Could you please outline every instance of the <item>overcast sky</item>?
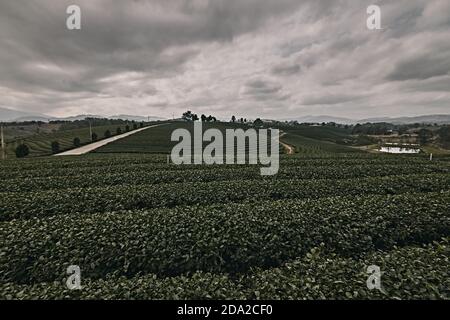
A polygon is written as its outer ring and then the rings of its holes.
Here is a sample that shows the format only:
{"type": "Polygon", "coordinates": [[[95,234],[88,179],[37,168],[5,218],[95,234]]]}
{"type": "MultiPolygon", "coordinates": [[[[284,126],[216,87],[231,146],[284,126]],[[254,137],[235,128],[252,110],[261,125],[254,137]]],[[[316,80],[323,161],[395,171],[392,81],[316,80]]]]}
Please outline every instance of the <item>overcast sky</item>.
{"type": "Polygon", "coordinates": [[[0,0],[0,107],[59,116],[82,114],[130,114],[172,117],[173,112],[177,117],[186,109],[227,118],[233,114],[239,117],[285,118],[324,114],[354,118],[381,116],[407,116],[450,112],[450,0],[395,0],[390,1],[362,0],[151,0],[147,1],[79,0],[0,0]],[[80,31],[66,29],[66,7],[71,4],[80,5],[82,12],[80,31]],[[366,26],[367,8],[371,3],[381,6],[381,22],[383,30],[368,30],[366,26]]]}

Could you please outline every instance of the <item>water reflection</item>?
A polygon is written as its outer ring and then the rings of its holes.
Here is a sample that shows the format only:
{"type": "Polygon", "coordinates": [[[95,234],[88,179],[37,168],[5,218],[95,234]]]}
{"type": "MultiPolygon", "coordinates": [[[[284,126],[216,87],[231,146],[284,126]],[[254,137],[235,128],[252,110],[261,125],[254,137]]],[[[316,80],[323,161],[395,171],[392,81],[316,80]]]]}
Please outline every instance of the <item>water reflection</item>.
{"type": "Polygon", "coordinates": [[[420,152],[420,149],[413,148],[399,147],[381,147],[379,151],[388,153],[401,154],[416,154],[420,152]]]}

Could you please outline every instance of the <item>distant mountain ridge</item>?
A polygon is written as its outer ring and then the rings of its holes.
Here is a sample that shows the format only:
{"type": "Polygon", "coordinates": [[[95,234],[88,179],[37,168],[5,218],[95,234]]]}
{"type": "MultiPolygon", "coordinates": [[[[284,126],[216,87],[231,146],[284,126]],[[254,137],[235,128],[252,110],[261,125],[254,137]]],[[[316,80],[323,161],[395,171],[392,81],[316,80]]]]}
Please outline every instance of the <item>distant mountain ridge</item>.
{"type": "MultiPolygon", "coordinates": [[[[419,123],[432,124],[436,123],[441,125],[444,124],[450,124],[450,114],[433,114],[431,115],[427,115],[406,117],[377,117],[362,119],[354,119],[343,117],[324,115],[309,115],[295,118],[295,117],[283,119],[279,121],[292,121],[296,120],[300,123],[312,123],[333,122],[343,124],[351,124],[373,122],[387,122],[395,124],[408,124],[419,123]]],[[[71,121],[82,120],[88,117],[93,118],[97,118],[120,119],[132,121],[149,121],[166,120],[167,118],[152,116],[129,115],[123,114],[108,116],[101,115],[83,114],[74,116],[62,117],[55,117],[37,113],[32,113],[5,108],[0,107],[0,122],[17,122],[38,121],[47,122],[53,120],[71,121]]]]}
{"type": "Polygon", "coordinates": [[[11,122],[17,120],[15,119],[24,118],[30,118],[48,119],[49,117],[43,114],[26,112],[0,107],[0,121],[7,122],[11,122]]]}
{"type": "Polygon", "coordinates": [[[409,124],[418,123],[435,124],[433,123],[442,124],[450,124],[450,114],[439,114],[435,115],[428,115],[408,117],[398,117],[392,118],[388,117],[374,118],[363,119],[358,121],[358,123],[373,122],[387,122],[395,124],[409,124]]]}
{"type": "Polygon", "coordinates": [[[146,116],[130,115],[123,114],[119,115],[116,115],[108,117],[110,119],[119,119],[133,121],[150,121],[165,120],[165,118],[153,116],[146,116]]]}
{"type": "Polygon", "coordinates": [[[313,116],[310,115],[297,118],[284,119],[281,121],[291,121],[295,120],[301,123],[312,123],[333,122],[343,124],[350,124],[365,123],[369,122],[373,123],[380,122],[386,122],[394,124],[412,124],[417,123],[432,124],[436,123],[441,125],[444,124],[450,124],[450,114],[436,114],[434,115],[427,115],[407,117],[378,117],[362,119],[359,120],[342,117],[338,117],[325,115],[313,116]]]}
{"type": "Polygon", "coordinates": [[[352,124],[357,122],[357,120],[347,118],[343,117],[339,117],[326,115],[319,115],[317,116],[311,115],[301,117],[297,118],[284,119],[281,121],[286,121],[295,120],[299,122],[300,123],[313,123],[332,122],[344,124],[352,124]]]}
{"type": "Polygon", "coordinates": [[[125,114],[108,116],[100,115],[85,114],[73,116],[63,117],[55,117],[37,113],[31,113],[0,107],[0,122],[21,122],[40,121],[44,122],[55,121],[70,121],[83,120],[86,118],[96,118],[119,119],[133,121],[149,121],[166,120],[162,117],[152,116],[127,115],[125,114]]]}

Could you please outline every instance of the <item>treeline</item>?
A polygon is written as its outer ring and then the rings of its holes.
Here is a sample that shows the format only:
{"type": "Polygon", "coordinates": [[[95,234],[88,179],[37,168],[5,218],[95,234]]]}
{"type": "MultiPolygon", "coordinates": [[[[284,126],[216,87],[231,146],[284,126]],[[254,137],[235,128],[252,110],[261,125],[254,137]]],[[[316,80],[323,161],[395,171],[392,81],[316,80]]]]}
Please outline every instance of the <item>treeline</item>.
{"type": "MultiPolygon", "coordinates": [[[[404,126],[397,126],[393,124],[387,123],[368,123],[364,124],[357,124],[353,127],[352,132],[352,134],[376,135],[387,135],[393,132],[394,131],[399,131],[404,126]]],[[[405,127],[405,131],[406,133],[406,129],[405,127]]]]}
{"type": "MultiPolygon", "coordinates": [[[[203,122],[217,122],[217,118],[211,115],[206,116],[205,114],[201,114],[200,118],[197,114],[196,114],[189,110],[183,113],[181,118],[186,121],[199,121],[199,120],[203,122]]],[[[234,123],[237,122],[243,123],[247,123],[247,119],[242,117],[239,119],[234,115],[233,114],[230,121],[234,123]]],[[[257,120],[261,121],[259,118],[257,120]]]]}
{"type": "Polygon", "coordinates": [[[428,128],[432,129],[440,126],[437,124],[422,124],[418,123],[410,124],[395,124],[383,122],[379,123],[372,123],[358,124],[354,125],[352,130],[352,134],[382,135],[387,135],[396,132],[400,135],[413,131],[418,134],[418,130],[413,129],[428,128]]]}
{"type": "Polygon", "coordinates": [[[353,127],[352,134],[365,135],[387,135],[396,133],[400,136],[406,134],[413,134],[417,135],[419,144],[427,144],[431,142],[436,142],[445,148],[450,148],[450,125],[442,126],[427,124],[429,125],[419,124],[396,125],[388,123],[368,123],[366,124],[358,124],[353,127]]]}
{"type": "Polygon", "coordinates": [[[136,121],[132,120],[133,121],[119,119],[97,118],[89,118],[89,117],[82,120],[66,121],[67,120],[61,121],[62,120],[54,121],[49,121],[50,124],[60,124],[60,130],[70,130],[88,127],[89,125],[94,126],[120,125],[131,125],[132,126],[137,123],[136,121]]]}
{"type": "Polygon", "coordinates": [[[94,118],[88,117],[80,120],[52,120],[47,122],[41,121],[33,121],[13,122],[3,123],[3,126],[8,127],[23,126],[34,125],[41,126],[49,124],[55,124],[60,125],[58,130],[70,130],[84,128],[88,127],[90,123],[93,126],[119,125],[138,123],[140,123],[134,120],[113,119],[103,118],[94,118]]]}
{"type": "Polygon", "coordinates": [[[182,114],[182,119],[188,121],[196,121],[200,120],[203,122],[215,122],[217,121],[216,117],[212,116],[211,115],[207,116],[204,114],[203,113],[200,117],[200,119],[198,115],[190,111],[187,111],[182,114]]]}
{"type": "Polygon", "coordinates": [[[449,149],[450,147],[450,125],[446,126],[444,126],[440,128],[437,132],[438,136],[438,139],[441,145],[445,148],[449,149]]]}

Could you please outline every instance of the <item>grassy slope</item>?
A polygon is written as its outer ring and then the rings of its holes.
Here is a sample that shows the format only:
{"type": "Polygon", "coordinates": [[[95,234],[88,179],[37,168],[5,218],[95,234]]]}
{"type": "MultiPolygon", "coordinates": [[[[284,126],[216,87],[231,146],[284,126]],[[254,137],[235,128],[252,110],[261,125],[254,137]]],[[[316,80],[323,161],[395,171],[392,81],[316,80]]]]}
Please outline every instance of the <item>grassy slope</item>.
{"type": "Polygon", "coordinates": [[[446,155],[450,154],[450,150],[448,150],[441,148],[437,146],[431,145],[426,145],[421,148],[424,152],[428,154],[432,153],[434,155],[446,155]]]}
{"type": "Polygon", "coordinates": [[[359,152],[363,151],[347,146],[356,139],[351,135],[351,131],[352,130],[338,127],[324,126],[295,125],[297,126],[287,126],[280,128],[285,134],[281,139],[281,141],[295,147],[296,153],[312,153],[316,154],[325,153],[336,153],[359,152]]]}
{"type": "MultiPolygon", "coordinates": [[[[172,149],[178,142],[171,142],[171,136],[172,132],[177,129],[187,129],[193,138],[193,123],[179,122],[173,122],[166,125],[149,129],[126,138],[112,143],[98,149],[94,152],[103,153],[170,153],[172,149]]],[[[219,129],[225,135],[224,131],[227,129],[234,129],[241,128],[245,130],[249,128],[248,126],[240,124],[236,124],[225,122],[218,122],[214,123],[203,123],[203,131],[212,128],[219,129]]],[[[205,147],[209,142],[204,142],[205,147]]]]}
{"type": "Polygon", "coordinates": [[[173,130],[184,127],[184,123],[170,123],[143,131],[115,142],[111,143],[100,148],[94,151],[100,153],[169,153],[175,143],[170,142],[170,134],[173,130]]]}
{"type": "Polygon", "coordinates": [[[305,137],[317,140],[326,141],[339,144],[345,144],[352,140],[351,133],[351,129],[340,128],[336,127],[328,126],[314,126],[298,125],[294,127],[289,127],[282,130],[288,133],[305,137]]]}
{"type": "Polygon", "coordinates": [[[299,135],[293,134],[289,132],[280,139],[286,143],[295,147],[297,153],[338,153],[359,152],[363,151],[353,148],[347,146],[341,145],[327,141],[322,141],[317,139],[313,139],[299,135]]]}

